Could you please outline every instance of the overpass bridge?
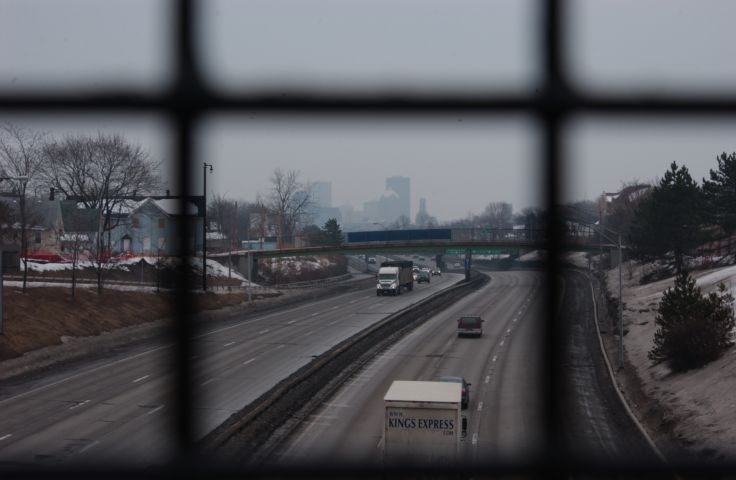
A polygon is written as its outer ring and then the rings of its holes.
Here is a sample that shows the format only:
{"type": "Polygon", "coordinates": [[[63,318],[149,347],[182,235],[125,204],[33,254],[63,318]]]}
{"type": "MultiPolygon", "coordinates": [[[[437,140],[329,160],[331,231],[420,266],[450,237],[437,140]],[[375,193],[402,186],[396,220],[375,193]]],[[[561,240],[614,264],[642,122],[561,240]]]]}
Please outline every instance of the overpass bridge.
{"type": "MultiPolygon", "coordinates": [[[[546,230],[470,228],[461,229],[388,230],[363,232],[349,232],[342,244],[313,246],[303,245],[272,249],[245,249],[228,252],[208,254],[208,258],[217,259],[230,258],[239,271],[246,273],[249,257],[252,266],[255,260],[266,258],[313,256],[336,254],[356,255],[381,253],[386,254],[405,254],[423,253],[427,255],[456,255],[471,259],[473,255],[493,255],[506,254],[517,257],[534,250],[542,250],[547,248],[546,230]]],[[[562,248],[571,251],[597,251],[616,249],[618,245],[602,239],[597,233],[594,227],[582,228],[566,228],[562,248]]],[[[305,242],[297,236],[291,244],[298,245],[305,242]]]]}

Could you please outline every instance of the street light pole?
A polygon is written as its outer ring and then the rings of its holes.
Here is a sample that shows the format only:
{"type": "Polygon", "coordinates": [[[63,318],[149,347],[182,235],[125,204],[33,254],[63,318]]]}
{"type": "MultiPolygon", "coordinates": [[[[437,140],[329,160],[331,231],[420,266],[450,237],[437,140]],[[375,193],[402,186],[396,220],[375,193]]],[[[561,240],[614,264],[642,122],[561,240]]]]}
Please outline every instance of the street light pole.
{"type": "MultiPolygon", "coordinates": [[[[623,305],[622,282],[622,265],[623,261],[622,250],[621,233],[605,228],[609,231],[617,235],[618,260],[619,286],[618,312],[619,332],[620,339],[619,348],[619,368],[621,371],[624,367],[623,338],[624,334],[623,323],[623,305]]],[[[597,230],[593,227],[599,234],[599,239],[603,236],[608,241],[613,242],[613,240],[602,232],[603,227],[601,224],[597,230]]],[[[602,252],[602,241],[599,241],[599,245],[602,252]]]]}
{"type": "MultiPolygon", "coordinates": [[[[3,286],[4,280],[2,258],[2,249],[0,249],[0,336],[4,335],[4,327],[3,323],[4,319],[3,307],[3,303],[2,299],[3,295],[3,286]]],[[[0,182],[4,180],[17,180],[23,182],[28,182],[28,176],[24,176],[10,177],[4,176],[0,178],[0,182]]],[[[26,228],[24,224],[22,228],[26,228]]]]}
{"type": "Polygon", "coordinates": [[[623,317],[622,278],[622,264],[623,262],[621,240],[621,233],[618,234],[619,278],[619,303],[618,307],[619,319],[619,333],[620,337],[619,354],[619,367],[622,371],[624,367],[623,338],[624,334],[623,327],[623,317]]]}
{"type": "Polygon", "coordinates": [[[206,212],[207,208],[206,193],[206,186],[207,170],[208,166],[211,174],[213,170],[213,166],[205,162],[203,166],[203,235],[202,266],[203,270],[202,279],[202,285],[203,291],[207,291],[207,281],[206,258],[206,239],[207,221],[206,212]]]}

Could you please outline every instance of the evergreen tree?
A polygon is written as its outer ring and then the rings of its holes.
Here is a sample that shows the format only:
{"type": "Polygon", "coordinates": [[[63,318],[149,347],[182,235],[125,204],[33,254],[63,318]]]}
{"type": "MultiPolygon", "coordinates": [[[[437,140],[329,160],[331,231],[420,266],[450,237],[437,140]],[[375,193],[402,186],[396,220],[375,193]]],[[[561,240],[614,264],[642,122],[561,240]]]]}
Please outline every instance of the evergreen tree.
{"type": "Polygon", "coordinates": [[[324,241],[328,245],[338,245],[342,244],[344,240],[344,236],[336,219],[332,218],[327,221],[322,228],[324,241]]]}
{"type": "Polygon", "coordinates": [[[710,181],[703,179],[703,190],[708,206],[708,210],[712,216],[713,221],[721,227],[726,234],[730,235],[736,232],[736,153],[732,153],[728,155],[724,152],[717,158],[718,166],[718,170],[710,170],[710,181]]]}
{"type": "Polygon", "coordinates": [[[647,356],[655,363],[667,362],[673,370],[678,371],[699,367],[718,358],[725,351],[733,345],[732,332],[734,327],[733,298],[726,290],[724,285],[720,283],[718,292],[704,296],[695,284],[695,280],[684,271],[677,275],[673,288],[667,289],[659,306],[655,322],[658,327],[654,339],[654,346],[647,356]]]}
{"type": "Polygon", "coordinates": [[[674,265],[678,273],[682,271],[684,255],[702,242],[704,238],[701,227],[704,222],[705,209],[703,193],[685,166],[678,167],[674,161],[661,180],[652,190],[651,194],[640,203],[636,211],[629,238],[634,254],[643,260],[664,259],[671,255],[674,260],[674,265]]]}

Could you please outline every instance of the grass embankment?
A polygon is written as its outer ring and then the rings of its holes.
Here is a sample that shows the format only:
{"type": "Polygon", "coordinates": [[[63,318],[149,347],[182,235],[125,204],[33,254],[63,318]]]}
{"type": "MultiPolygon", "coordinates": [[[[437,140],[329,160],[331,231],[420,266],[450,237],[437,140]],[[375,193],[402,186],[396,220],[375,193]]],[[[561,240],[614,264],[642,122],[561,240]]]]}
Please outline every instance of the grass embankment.
{"type": "MultiPolygon", "coordinates": [[[[175,296],[171,292],[154,293],[131,291],[104,290],[102,294],[97,294],[96,289],[78,288],[73,301],[69,287],[40,287],[28,288],[25,295],[20,288],[5,287],[3,297],[3,334],[0,338],[0,361],[20,356],[26,352],[61,343],[64,336],[80,337],[97,335],[120,328],[156,321],[173,315],[175,296]]],[[[216,309],[239,304],[244,301],[243,293],[223,294],[197,294],[195,311],[216,309]]]]}

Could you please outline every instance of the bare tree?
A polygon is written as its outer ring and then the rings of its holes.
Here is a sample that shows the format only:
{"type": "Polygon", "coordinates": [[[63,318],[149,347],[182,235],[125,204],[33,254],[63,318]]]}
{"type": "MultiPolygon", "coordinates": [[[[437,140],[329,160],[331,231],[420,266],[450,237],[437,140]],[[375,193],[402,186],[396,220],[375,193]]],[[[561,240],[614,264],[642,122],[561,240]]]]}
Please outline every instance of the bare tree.
{"type": "Polygon", "coordinates": [[[293,170],[285,171],[280,168],[276,168],[271,177],[271,189],[268,196],[268,206],[278,220],[280,244],[292,244],[297,225],[308,215],[312,204],[312,197],[308,186],[299,181],[299,172],[293,170]]]}
{"type": "Polygon", "coordinates": [[[69,250],[72,264],[72,288],[71,292],[72,300],[75,300],[76,278],[76,274],[83,247],[88,243],[89,239],[87,234],[78,232],[66,233],[63,238],[69,250]]]}
{"type": "Polygon", "coordinates": [[[21,257],[23,261],[23,291],[26,291],[27,277],[28,230],[31,226],[28,216],[26,197],[29,185],[32,187],[38,182],[43,165],[42,151],[45,140],[45,135],[7,123],[0,125],[0,166],[3,176],[24,178],[24,180],[13,181],[12,189],[18,195],[19,217],[21,236],[21,257]]]}
{"type": "Polygon", "coordinates": [[[47,162],[46,177],[51,185],[68,198],[75,198],[87,208],[98,210],[98,231],[94,249],[99,293],[102,289],[103,268],[109,259],[111,251],[111,232],[119,223],[122,209],[132,197],[151,193],[161,187],[161,181],[158,174],[160,163],[153,161],[141,146],[130,144],[122,135],[105,135],[100,133],[96,137],[82,136],[69,136],[61,141],[49,143],[45,151],[47,162]],[[107,245],[103,240],[107,232],[107,245]]]}

